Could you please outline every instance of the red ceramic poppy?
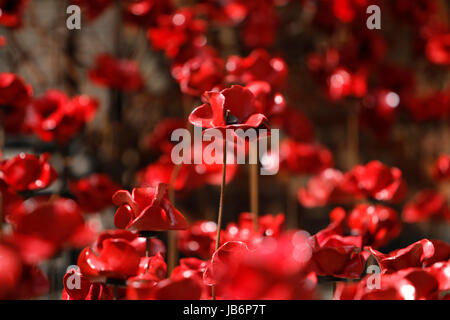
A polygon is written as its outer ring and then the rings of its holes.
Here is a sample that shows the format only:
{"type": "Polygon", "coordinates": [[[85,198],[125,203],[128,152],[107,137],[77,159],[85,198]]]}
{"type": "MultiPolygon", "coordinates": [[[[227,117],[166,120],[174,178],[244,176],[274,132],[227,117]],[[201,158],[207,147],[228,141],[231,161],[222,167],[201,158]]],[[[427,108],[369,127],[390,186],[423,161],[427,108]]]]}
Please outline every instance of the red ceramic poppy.
{"type": "Polygon", "coordinates": [[[253,81],[264,81],[270,84],[274,91],[283,88],[287,79],[288,71],[287,66],[284,60],[280,58],[270,56],[270,55],[265,49],[254,49],[248,57],[232,56],[228,57],[226,64],[227,76],[227,81],[231,83],[236,82],[247,84],[253,81]]]}
{"type": "Polygon", "coordinates": [[[2,119],[6,132],[11,133],[16,133],[21,132],[24,128],[23,124],[25,119],[27,106],[28,106],[31,100],[32,91],[31,87],[26,85],[20,77],[12,73],[0,73],[0,109],[2,113],[2,119]]]}
{"type": "Polygon", "coordinates": [[[312,253],[306,235],[300,231],[282,235],[278,238],[266,238],[254,251],[249,251],[242,242],[227,242],[213,255],[210,265],[203,276],[207,284],[215,284],[220,297],[227,299],[269,299],[273,300],[286,299],[312,299],[314,295],[317,279],[314,273],[309,273],[307,269],[312,253]]]}
{"type": "Polygon", "coordinates": [[[406,194],[406,183],[402,177],[402,173],[397,167],[389,167],[378,161],[372,161],[364,165],[356,165],[347,175],[349,180],[353,180],[361,192],[367,196],[377,200],[397,203],[403,200],[406,194]]]}
{"type": "Polygon", "coordinates": [[[97,242],[94,250],[89,247],[85,248],[80,254],[77,263],[82,274],[89,277],[93,278],[124,279],[136,275],[138,271],[140,261],[140,257],[139,253],[130,241],[123,238],[105,238],[97,242]]]}
{"type": "Polygon", "coordinates": [[[450,89],[444,90],[431,93],[426,95],[412,98],[407,106],[410,113],[413,119],[420,122],[427,121],[432,121],[446,119],[450,114],[450,89]]]}
{"type": "Polygon", "coordinates": [[[207,16],[208,20],[215,24],[229,26],[234,26],[238,24],[244,20],[247,15],[248,11],[247,5],[240,0],[229,0],[220,2],[214,1],[209,1],[201,2],[196,4],[195,9],[199,14],[203,14],[207,16]]]}
{"type": "Polygon", "coordinates": [[[312,207],[323,206],[329,203],[345,203],[361,197],[361,195],[357,189],[355,192],[349,192],[354,190],[352,182],[345,178],[344,174],[338,170],[329,168],[325,170],[317,176],[312,177],[308,182],[306,187],[298,189],[298,199],[301,204],[306,207],[312,207]]]}
{"type": "Polygon", "coordinates": [[[315,138],[314,128],[312,123],[299,109],[288,106],[281,114],[272,117],[271,121],[273,120],[273,128],[279,128],[282,130],[292,139],[299,142],[313,142],[315,138]]]}
{"type": "Polygon", "coordinates": [[[26,7],[28,0],[5,0],[0,2],[0,25],[11,28],[16,28],[22,26],[22,14],[26,7]]]}
{"type": "Polygon", "coordinates": [[[275,116],[283,114],[287,108],[285,98],[281,93],[277,92],[272,92],[272,89],[269,83],[264,81],[252,81],[247,84],[246,87],[248,89],[255,95],[255,102],[256,106],[260,113],[264,114],[271,119],[274,115],[275,116]]]}
{"type": "Polygon", "coordinates": [[[169,14],[173,9],[173,5],[171,1],[161,0],[133,0],[127,2],[124,8],[124,15],[125,21],[131,24],[146,27],[152,26],[156,25],[158,17],[165,14],[169,14]]]}
{"type": "Polygon", "coordinates": [[[313,248],[313,255],[311,267],[318,275],[329,276],[340,278],[360,278],[365,266],[365,259],[361,251],[362,241],[362,236],[343,236],[336,232],[337,221],[310,238],[313,248]]]}
{"type": "Polygon", "coordinates": [[[10,223],[12,222],[14,214],[16,208],[20,206],[23,200],[23,198],[19,195],[0,178],[0,194],[2,201],[0,208],[2,211],[4,220],[10,223]]]}
{"type": "Polygon", "coordinates": [[[154,151],[158,151],[166,154],[170,154],[175,143],[171,139],[172,132],[177,129],[182,129],[186,128],[186,122],[184,118],[165,118],[158,123],[153,130],[147,137],[147,144],[150,150],[154,151]]]}
{"type": "Polygon", "coordinates": [[[113,1],[111,0],[71,0],[72,3],[81,7],[83,11],[86,16],[90,21],[94,20],[102,14],[106,9],[112,5],[113,1]]]}
{"type": "Polygon", "coordinates": [[[43,154],[39,157],[30,154],[20,153],[20,154],[10,159],[4,161],[0,163],[0,178],[8,184],[8,186],[17,191],[26,191],[42,189],[47,187],[53,183],[57,177],[57,174],[55,170],[49,162],[50,158],[50,154],[46,153],[43,154]]]}
{"type": "Polygon", "coordinates": [[[188,60],[181,65],[175,65],[172,69],[172,74],[179,84],[180,88],[183,93],[195,96],[201,96],[206,91],[212,91],[221,86],[224,76],[224,72],[225,62],[215,51],[211,52],[207,51],[208,54],[197,55],[194,57],[188,60]]]}
{"type": "Polygon", "coordinates": [[[63,282],[64,288],[62,294],[62,300],[113,300],[114,298],[113,290],[105,284],[92,282],[77,269],[71,269],[64,275],[63,282]],[[76,276],[79,279],[75,279],[76,276]]]}
{"type": "Polygon", "coordinates": [[[330,151],[326,148],[320,145],[301,143],[299,143],[289,139],[286,139],[281,142],[280,149],[280,154],[281,166],[292,172],[299,174],[318,174],[324,170],[333,166],[333,157],[330,151]]]}
{"type": "Polygon", "coordinates": [[[269,47],[275,42],[278,23],[278,20],[275,8],[271,1],[247,1],[248,12],[246,20],[244,22],[242,32],[242,38],[245,45],[250,48],[254,48],[269,47]]]}
{"type": "Polygon", "coordinates": [[[65,143],[82,129],[83,125],[90,121],[95,116],[99,103],[96,99],[83,95],[77,96],[71,99],[63,92],[58,90],[49,90],[41,97],[36,99],[33,103],[27,115],[26,124],[33,131],[44,141],[50,141],[55,140],[61,143],[65,143]]]}
{"type": "Polygon", "coordinates": [[[426,55],[430,62],[440,65],[450,65],[450,33],[446,33],[448,34],[436,35],[429,39],[426,45],[426,55]]]}
{"type": "Polygon", "coordinates": [[[427,260],[433,258],[435,254],[435,249],[433,243],[427,239],[423,239],[410,245],[405,248],[395,250],[388,254],[384,254],[369,247],[367,248],[376,259],[381,269],[382,273],[390,273],[407,268],[420,267],[424,266],[427,260]]]}
{"type": "Polygon", "coordinates": [[[120,187],[110,179],[110,177],[104,174],[94,174],[76,181],[72,181],[69,186],[70,190],[75,196],[78,203],[82,210],[86,213],[97,213],[101,211],[112,204],[112,200],[111,199],[114,193],[120,189],[120,187]]]}
{"type": "Polygon", "coordinates": [[[14,290],[19,283],[21,278],[22,272],[22,262],[19,253],[12,248],[6,245],[1,244],[0,247],[0,261],[2,262],[0,265],[0,299],[4,299],[8,297],[14,290]]]}
{"type": "Polygon", "coordinates": [[[187,230],[183,230],[178,232],[178,245],[179,249],[184,255],[189,256],[197,256],[204,259],[209,259],[214,250],[214,244],[216,237],[217,230],[217,226],[215,222],[209,221],[197,221],[190,226],[187,230]]]}
{"type": "Polygon", "coordinates": [[[443,271],[445,267],[441,266],[435,266],[437,267],[424,269],[420,268],[410,268],[391,274],[381,274],[379,277],[378,287],[371,287],[376,285],[370,280],[370,275],[364,278],[360,282],[351,284],[339,283],[334,294],[334,299],[339,300],[433,300],[444,299],[446,292],[446,286],[445,282],[442,278],[443,271]],[[369,287],[369,282],[372,282],[369,287]]]}
{"type": "Polygon", "coordinates": [[[375,248],[381,247],[387,244],[393,239],[397,237],[400,233],[402,226],[401,222],[396,211],[388,207],[377,205],[362,204],[355,207],[350,213],[347,219],[347,223],[350,230],[351,234],[360,235],[363,237],[363,242],[365,245],[369,245],[375,248]]]}
{"type": "Polygon", "coordinates": [[[425,190],[416,194],[412,200],[405,205],[403,211],[402,216],[403,220],[410,223],[427,221],[431,219],[436,220],[450,220],[450,208],[445,196],[440,194],[433,190],[425,190]]]}
{"type": "Polygon", "coordinates": [[[115,58],[108,54],[101,54],[97,56],[95,66],[89,70],[89,78],[96,84],[100,86],[111,88],[128,92],[138,91],[143,87],[144,81],[140,72],[137,62],[130,60],[115,58]]]}
{"type": "Polygon", "coordinates": [[[241,129],[245,130],[249,128],[264,128],[268,129],[267,118],[262,114],[258,113],[254,102],[255,98],[251,91],[239,85],[234,85],[231,87],[218,92],[211,91],[204,94],[203,98],[205,103],[192,111],[189,117],[189,121],[192,125],[203,128],[224,130],[229,129],[233,130],[237,129],[241,129]],[[228,110],[229,112],[228,119],[224,119],[228,110]]]}
{"type": "Polygon", "coordinates": [[[205,32],[206,32],[207,25],[206,21],[196,18],[194,10],[191,8],[186,7],[178,10],[170,15],[162,15],[158,17],[158,26],[149,28],[147,35],[154,50],[164,50],[166,56],[173,59],[174,58],[181,53],[181,50],[186,50],[186,47],[195,46],[201,46],[206,44],[205,32]]]}
{"type": "Polygon", "coordinates": [[[433,166],[432,172],[432,176],[434,180],[438,181],[449,180],[450,178],[450,155],[444,154],[442,154],[436,161],[433,166]]]}
{"type": "Polygon", "coordinates": [[[84,225],[84,221],[79,207],[73,200],[65,198],[56,198],[50,199],[45,196],[39,196],[25,200],[21,206],[17,208],[14,214],[14,232],[13,237],[21,240],[16,243],[21,248],[23,259],[31,263],[35,263],[50,257],[65,245],[71,244],[72,239],[80,230],[84,225]]]}
{"type": "Polygon", "coordinates": [[[116,192],[113,197],[113,203],[119,207],[116,212],[114,222],[118,228],[142,231],[153,231],[174,230],[187,229],[188,223],[181,213],[171,205],[167,199],[166,189],[167,185],[161,183],[156,187],[138,188],[134,188],[131,195],[128,191],[122,190],[116,192]]]}

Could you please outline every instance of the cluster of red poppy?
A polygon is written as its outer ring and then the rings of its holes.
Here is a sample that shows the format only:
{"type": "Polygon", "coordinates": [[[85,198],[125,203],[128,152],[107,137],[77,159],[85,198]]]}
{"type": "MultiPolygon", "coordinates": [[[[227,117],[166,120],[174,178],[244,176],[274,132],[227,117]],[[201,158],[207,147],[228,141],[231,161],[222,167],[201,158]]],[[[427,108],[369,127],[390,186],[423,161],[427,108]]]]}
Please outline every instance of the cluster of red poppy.
{"type": "MultiPolygon", "coordinates": [[[[378,137],[387,137],[401,109],[417,121],[447,121],[450,116],[450,86],[416,94],[417,82],[412,71],[386,62],[387,41],[382,34],[361,27],[369,1],[205,0],[188,7],[178,8],[169,0],[126,0],[120,6],[125,22],[146,31],[153,50],[162,52],[170,64],[171,75],[188,101],[198,102],[187,118],[167,118],[161,121],[146,138],[146,146],[158,155],[158,159],[136,172],[136,188],[124,190],[106,174],[94,173],[80,179],[70,179],[61,172],[59,178],[68,184],[69,196],[49,191],[52,195],[36,193],[52,186],[58,179],[57,171],[50,162],[50,154],[35,155],[23,153],[5,160],[0,148],[0,299],[27,299],[41,296],[49,290],[49,282],[38,265],[70,247],[81,250],[75,267],[64,275],[63,300],[123,299],[318,299],[320,280],[338,281],[334,299],[450,299],[450,245],[443,241],[424,239],[386,254],[379,251],[400,235],[404,223],[417,223],[435,220],[450,222],[450,205],[445,195],[431,188],[420,191],[404,204],[401,216],[397,211],[407,196],[407,184],[400,168],[388,166],[377,160],[355,166],[346,172],[336,169],[332,152],[318,141],[312,122],[288,98],[288,65],[283,58],[271,53],[269,48],[276,42],[280,10],[287,5],[296,5],[313,16],[312,23],[326,34],[341,24],[348,27],[346,41],[311,52],[306,61],[308,75],[317,82],[327,100],[333,104],[355,101],[360,123],[374,130],[378,137]],[[330,225],[312,235],[303,230],[285,230],[285,214],[257,216],[243,211],[236,223],[230,223],[224,228],[212,221],[200,220],[190,224],[174,204],[169,191],[186,194],[204,186],[231,182],[239,171],[238,164],[226,164],[226,175],[221,164],[198,163],[175,165],[170,158],[174,143],[169,139],[174,129],[201,127],[206,135],[210,129],[279,128],[282,132],[279,158],[282,175],[312,176],[296,193],[302,207],[337,206],[330,213],[330,225]],[[249,54],[222,57],[219,48],[208,42],[210,26],[239,29],[241,42],[249,54]],[[173,270],[167,270],[168,249],[156,235],[167,231],[176,232],[178,249],[184,255],[173,270]],[[114,217],[115,230],[100,230],[90,217],[113,205],[117,207],[114,217]],[[373,290],[367,284],[371,276],[364,271],[371,260],[380,267],[380,286],[373,290]]],[[[100,101],[86,95],[69,96],[60,90],[49,90],[37,97],[21,77],[12,73],[0,73],[0,120],[6,134],[36,137],[43,142],[54,142],[61,147],[67,146],[96,115],[100,101]]],[[[374,1],[413,31],[415,54],[437,68],[448,68],[450,64],[450,33],[448,26],[436,23],[437,1],[400,1],[388,2],[374,1]]],[[[87,75],[98,86],[130,93],[145,88],[145,80],[136,61],[100,54],[87,75]]],[[[20,28],[28,0],[0,0],[0,25],[13,29],[20,28]]],[[[116,2],[110,0],[73,0],[91,23],[116,2]]],[[[435,162],[430,175],[436,185],[450,181],[450,155],[442,154],[435,162]]],[[[0,47],[9,45],[0,36],[0,47]]],[[[206,145],[192,145],[202,151],[206,145]]]]}

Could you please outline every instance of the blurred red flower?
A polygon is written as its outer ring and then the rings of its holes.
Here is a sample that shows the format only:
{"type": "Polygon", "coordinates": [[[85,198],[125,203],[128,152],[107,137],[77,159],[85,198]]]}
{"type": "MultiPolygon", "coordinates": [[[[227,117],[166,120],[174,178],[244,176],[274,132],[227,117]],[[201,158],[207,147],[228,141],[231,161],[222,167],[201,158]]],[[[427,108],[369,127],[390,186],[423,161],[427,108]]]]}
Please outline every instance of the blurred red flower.
{"type": "Polygon", "coordinates": [[[278,90],[284,87],[287,80],[288,70],[287,66],[284,60],[277,57],[272,57],[265,49],[254,49],[247,57],[233,56],[229,56],[226,62],[226,69],[228,73],[226,80],[231,83],[236,82],[247,84],[253,81],[264,81],[270,84],[273,90],[278,90]]]}
{"type": "Polygon", "coordinates": [[[41,270],[34,266],[24,262],[19,251],[15,248],[14,244],[8,243],[0,243],[0,299],[5,300],[9,300],[30,299],[38,297],[48,292],[49,288],[49,284],[48,280],[41,270]]]}
{"type": "Polygon", "coordinates": [[[144,81],[140,72],[138,64],[134,60],[117,59],[108,54],[99,54],[96,59],[96,64],[93,68],[89,70],[89,78],[95,83],[100,86],[111,88],[128,92],[137,91],[143,87],[144,81]]]}
{"type": "Polygon", "coordinates": [[[0,111],[1,115],[0,118],[7,133],[18,133],[22,131],[24,126],[23,125],[26,114],[27,107],[31,101],[32,91],[31,87],[26,85],[20,77],[12,73],[0,73],[0,111]]]}
{"type": "Polygon", "coordinates": [[[93,234],[88,232],[84,233],[86,227],[79,207],[73,200],[65,198],[51,198],[44,196],[38,196],[25,200],[20,207],[16,208],[11,218],[14,232],[11,237],[19,248],[25,261],[31,263],[35,263],[51,257],[59,250],[68,245],[72,245],[75,240],[79,243],[84,243],[92,241],[93,234]],[[81,231],[86,238],[84,240],[77,238],[81,231]]]}
{"type": "Polygon", "coordinates": [[[16,28],[21,27],[22,23],[22,14],[26,7],[28,0],[2,0],[0,3],[0,25],[11,28],[16,28]]]}
{"type": "Polygon", "coordinates": [[[167,198],[166,189],[167,185],[161,183],[156,187],[138,188],[134,188],[131,195],[127,190],[119,190],[113,196],[113,203],[119,207],[115,213],[114,222],[117,227],[123,229],[129,229],[141,231],[153,231],[174,230],[187,229],[188,223],[181,213],[171,205],[167,198]]]}
{"type": "Polygon", "coordinates": [[[178,10],[172,14],[168,15],[162,15],[158,17],[158,23],[156,27],[150,27],[147,34],[154,50],[164,50],[166,56],[173,59],[179,54],[182,49],[186,51],[186,47],[193,46],[201,46],[207,43],[205,35],[207,27],[206,21],[195,18],[195,11],[191,8],[186,7],[178,10]]]}
{"type": "Polygon", "coordinates": [[[439,156],[439,157],[433,165],[432,174],[433,179],[437,181],[449,180],[450,178],[450,155],[444,154],[443,154],[439,156]]]}
{"type": "Polygon", "coordinates": [[[181,92],[195,96],[201,96],[206,91],[211,91],[220,87],[224,77],[224,73],[225,61],[214,51],[204,51],[202,53],[193,57],[182,64],[175,64],[172,68],[172,74],[179,84],[181,92]]]}
{"type": "Polygon", "coordinates": [[[0,178],[8,184],[8,186],[17,191],[28,191],[42,189],[47,187],[53,183],[57,177],[57,174],[55,170],[49,162],[51,154],[45,153],[39,156],[29,154],[21,153],[13,158],[0,162],[0,178]]]}
{"type": "Polygon", "coordinates": [[[69,185],[70,191],[75,195],[77,202],[82,210],[86,213],[97,213],[101,211],[112,204],[112,200],[111,199],[114,193],[120,189],[119,185],[113,182],[109,176],[99,173],[95,173],[76,181],[71,181],[69,185]]]}
{"type": "Polygon", "coordinates": [[[435,253],[435,249],[433,244],[430,240],[424,239],[412,244],[405,248],[394,250],[388,254],[384,254],[370,247],[366,247],[376,259],[380,268],[382,273],[390,273],[408,268],[417,267],[421,267],[426,265],[427,260],[432,259],[435,253]]]}
{"type": "Polygon", "coordinates": [[[431,219],[437,220],[446,219],[450,221],[450,208],[445,196],[440,194],[435,191],[430,189],[431,190],[424,190],[416,194],[413,199],[404,206],[402,215],[403,221],[411,223],[427,221],[431,219]]]}
{"type": "Polygon", "coordinates": [[[172,1],[162,0],[132,0],[126,2],[124,10],[124,15],[125,21],[131,24],[146,27],[157,25],[156,24],[159,16],[170,13],[173,9],[172,1]]]}
{"type": "Polygon", "coordinates": [[[326,148],[320,145],[314,144],[300,143],[289,139],[286,139],[281,142],[280,149],[280,156],[281,166],[294,173],[299,174],[318,174],[324,170],[333,166],[334,165],[332,153],[326,148]]]}
{"type": "Polygon", "coordinates": [[[80,95],[70,99],[64,92],[57,90],[48,90],[42,97],[35,99],[27,115],[26,124],[33,131],[44,141],[56,141],[60,143],[65,143],[74,136],[81,131],[82,127],[94,117],[98,108],[99,102],[95,99],[84,95],[80,95]]]}
{"type": "Polygon", "coordinates": [[[382,247],[389,243],[389,241],[397,237],[400,233],[402,226],[401,222],[396,211],[388,207],[378,205],[360,204],[351,211],[347,219],[347,223],[350,230],[351,234],[360,235],[363,237],[363,244],[372,246],[374,248],[382,247]]]}
{"type": "Polygon", "coordinates": [[[64,275],[63,282],[64,288],[62,294],[62,300],[114,300],[113,290],[105,284],[101,283],[91,282],[88,277],[87,277],[80,272],[79,269],[72,268],[64,275]],[[79,287],[75,286],[75,280],[71,280],[76,276],[79,280],[79,287]]]}

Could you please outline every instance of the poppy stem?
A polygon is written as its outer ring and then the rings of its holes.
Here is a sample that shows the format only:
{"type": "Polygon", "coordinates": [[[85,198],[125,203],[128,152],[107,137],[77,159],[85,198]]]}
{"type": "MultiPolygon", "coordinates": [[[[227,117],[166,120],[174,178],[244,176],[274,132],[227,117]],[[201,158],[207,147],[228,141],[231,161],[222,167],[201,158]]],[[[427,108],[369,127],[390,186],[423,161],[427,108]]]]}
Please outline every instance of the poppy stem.
{"type": "MultiPolygon", "coordinates": [[[[225,137],[223,153],[222,176],[221,187],[220,192],[219,207],[217,225],[217,231],[215,247],[215,252],[219,248],[220,242],[220,237],[222,221],[223,210],[224,196],[226,177],[226,173],[227,151],[227,141],[225,137]]],[[[215,290],[215,286],[212,286],[212,300],[216,300],[215,290]]],[[[227,121],[228,117],[230,111],[228,109],[225,116],[225,121],[227,121]]]]}

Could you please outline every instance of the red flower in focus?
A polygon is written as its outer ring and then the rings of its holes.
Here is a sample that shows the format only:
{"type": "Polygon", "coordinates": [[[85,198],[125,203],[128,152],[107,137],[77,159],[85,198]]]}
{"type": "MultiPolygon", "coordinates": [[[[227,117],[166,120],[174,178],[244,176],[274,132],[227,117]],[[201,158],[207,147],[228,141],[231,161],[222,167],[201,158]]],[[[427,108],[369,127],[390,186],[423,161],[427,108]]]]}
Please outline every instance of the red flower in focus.
{"type": "Polygon", "coordinates": [[[87,247],[80,253],[77,264],[82,274],[88,277],[93,278],[125,279],[137,274],[139,267],[141,256],[139,252],[130,240],[128,234],[112,234],[107,236],[100,236],[96,242],[93,248],[87,247]]]}
{"type": "Polygon", "coordinates": [[[288,170],[297,174],[317,174],[328,168],[332,167],[334,165],[333,161],[333,157],[330,151],[323,146],[303,143],[299,143],[289,139],[285,139],[281,144],[280,149],[280,155],[281,165],[285,167],[288,170]]]}
{"type": "Polygon", "coordinates": [[[410,223],[421,222],[433,219],[439,220],[440,219],[445,219],[450,220],[450,210],[449,205],[444,195],[442,195],[432,190],[425,190],[416,194],[412,200],[405,205],[403,211],[402,216],[403,220],[410,223]]]}
{"type": "Polygon", "coordinates": [[[301,204],[306,207],[312,207],[323,206],[330,203],[345,203],[361,197],[360,193],[358,191],[354,192],[348,192],[352,190],[347,183],[352,182],[345,178],[344,174],[338,170],[330,168],[328,168],[318,175],[311,178],[308,182],[306,188],[300,188],[298,191],[298,199],[301,204]]]}
{"type": "Polygon", "coordinates": [[[73,268],[67,272],[64,276],[63,281],[64,288],[62,294],[62,300],[113,300],[114,298],[113,290],[105,284],[101,283],[91,282],[88,277],[84,275],[77,269],[73,268]],[[79,286],[76,286],[78,280],[79,282],[79,286]]]}
{"type": "MultiPolygon", "coordinates": [[[[77,204],[73,200],[65,198],[58,198],[50,199],[44,196],[40,196],[28,199],[19,207],[12,214],[10,218],[12,220],[14,232],[11,237],[21,251],[24,260],[30,263],[35,263],[53,256],[59,250],[65,246],[70,245],[76,240],[82,242],[81,239],[77,239],[79,233],[84,231],[85,225],[80,209],[77,204]]],[[[89,237],[86,241],[90,241],[91,234],[85,234],[89,237]]]]}
{"type": "Polygon", "coordinates": [[[26,191],[42,189],[47,187],[57,178],[57,174],[55,170],[49,162],[50,158],[50,154],[46,153],[43,154],[39,157],[30,154],[20,153],[20,154],[10,159],[0,162],[0,178],[8,184],[8,186],[17,191],[26,191]]]}
{"type": "Polygon", "coordinates": [[[263,49],[254,49],[247,57],[243,58],[239,56],[229,56],[226,63],[226,69],[228,73],[227,78],[227,82],[240,82],[244,84],[247,84],[253,81],[264,81],[270,84],[274,91],[284,87],[287,77],[288,71],[287,66],[283,59],[275,57],[271,57],[267,51],[263,49]]]}
{"type": "Polygon", "coordinates": [[[111,0],[72,0],[72,4],[74,4],[80,6],[85,13],[87,17],[90,21],[94,20],[104,12],[108,7],[112,5],[113,1],[111,0]]]}
{"type": "Polygon", "coordinates": [[[231,87],[218,92],[211,91],[204,94],[203,98],[205,103],[192,111],[189,117],[189,122],[194,126],[211,129],[213,128],[221,130],[230,129],[241,129],[245,130],[249,128],[268,128],[267,119],[263,114],[258,113],[254,102],[255,98],[251,91],[239,85],[234,85],[231,87]],[[224,119],[227,111],[229,111],[228,119],[224,119]]]}
{"type": "Polygon", "coordinates": [[[437,181],[446,180],[450,179],[450,155],[444,154],[442,154],[436,161],[433,166],[433,170],[432,173],[433,179],[437,181]]]}
{"type": "Polygon", "coordinates": [[[219,57],[215,51],[206,51],[204,54],[196,55],[182,64],[176,64],[172,69],[172,74],[179,84],[180,88],[183,93],[195,96],[201,96],[206,91],[212,91],[220,86],[224,77],[224,73],[225,61],[220,57],[219,57]]]}
{"type": "Polygon", "coordinates": [[[129,92],[140,90],[143,86],[144,82],[139,70],[139,66],[135,61],[122,59],[117,59],[108,54],[101,54],[97,56],[95,67],[89,70],[89,78],[95,83],[100,86],[112,88],[129,92]]]}
{"type": "Polygon", "coordinates": [[[19,251],[15,248],[13,244],[0,243],[0,299],[5,300],[9,299],[14,300],[35,298],[48,292],[49,288],[49,283],[42,271],[35,266],[27,264],[23,260],[19,251]]]}
{"type": "Polygon", "coordinates": [[[114,193],[121,188],[111,180],[110,177],[104,174],[93,174],[75,182],[75,181],[70,182],[69,189],[75,195],[77,202],[85,213],[96,213],[113,204],[111,199],[114,193]]]}
{"type": "Polygon", "coordinates": [[[367,246],[367,248],[376,259],[381,269],[381,273],[390,273],[408,268],[426,266],[427,260],[433,259],[436,251],[432,242],[426,239],[424,239],[410,245],[405,248],[395,250],[388,254],[384,254],[367,246]]]}
{"type": "Polygon", "coordinates": [[[0,73],[0,108],[1,116],[0,118],[7,133],[18,133],[23,129],[23,125],[26,114],[26,109],[30,101],[31,101],[32,89],[24,83],[22,79],[12,73],[0,73]]]}
{"type": "Polygon", "coordinates": [[[181,213],[171,205],[167,199],[166,189],[167,185],[161,183],[156,187],[138,188],[134,188],[131,195],[127,190],[119,190],[113,196],[113,203],[119,207],[115,213],[114,222],[117,227],[123,229],[129,229],[141,231],[151,231],[174,230],[187,229],[188,223],[181,213]]]}
{"type": "Polygon", "coordinates": [[[41,97],[34,101],[27,117],[26,125],[31,129],[44,141],[50,141],[55,140],[61,143],[65,143],[79,132],[84,124],[90,121],[94,116],[98,108],[98,100],[84,95],[76,96],[70,100],[64,92],[56,90],[49,90],[41,97]]]}
{"type": "Polygon", "coordinates": [[[364,165],[356,165],[351,171],[347,173],[347,178],[352,181],[353,181],[360,191],[367,196],[380,201],[385,201],[397,203],[403,200],[406,194],[406,183],[402,177],[402,172],[397,168],[393,167],[389,167],[378,161],[372,161],[364,165]]]}
{"type": "Polygon", "coordinates": [[[170,15],[162,15],[158,17],[158,25],[149,29],[147,34],[152,46],[156,50],[163,50],[168,58],[175,58],[183,48],[184,51],[186,47],[193,46],[202,46],[206,43],[205,32],[206,34],[207,25],[205,21],[200,19],[196,19],[194,10],[190,8],[183,8],[170,15]]]}
{"type": "Polygon", "coordinates": [[[313,255],[311,267],[318,275],[329,276],[341,278],[360,278],[365,266],[365,259],[361,251],[362,243],[362,236],[343,236],[341,230],[341,222],[344,216],[339,211],[334,211],[331,216],[334,220],[330,225],[313,236],[309,237],[313,248],[313,255]],[[336,218],[332,215],[337,215],[336,218]]]}
{"type": "Polygon", "coordinates": [[[22,22],[21,20],[24,9],[25,10],[28,0],[2,0],[0,3],[0,25],[11,28],[16,28],[21,26],[22,22]]]}
{"type": "Polygon", "coordinates": [[[296,232],[282,235],[278,238],[266,238],[254,251],[249,251],[242,242],[227,242],[215,252],[204,275],[205,282],[210,285],[215,284],[219,296],[225,299],[246,299],[250,300],[261,299],[277,300],[296,299],[313,299],[317,282],[316,274],[306,271],[312,255],[312,250],[306,236],[303,232],[296,232]]]}
{"type": "Polygon", "coordinates": [[[347,219],[347,223],[350,230],[351,234],[360,235],[363,237],[363,243],[371,246],[374,248],[382,247],[385,245],[391,240],[397,237],[400,233],[402,225],[397,213],[391,208],[379,205],[374,205],[362,204],[355,207],[350,213],[347,219]]]}

